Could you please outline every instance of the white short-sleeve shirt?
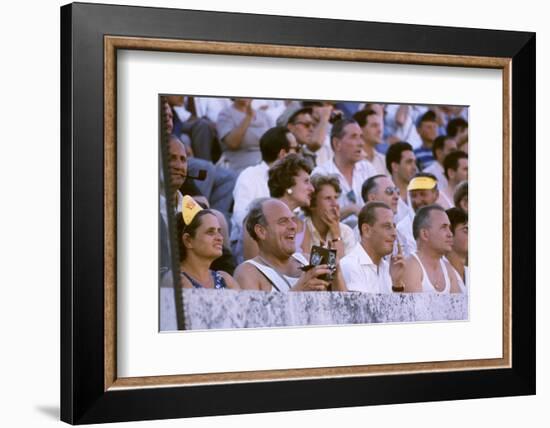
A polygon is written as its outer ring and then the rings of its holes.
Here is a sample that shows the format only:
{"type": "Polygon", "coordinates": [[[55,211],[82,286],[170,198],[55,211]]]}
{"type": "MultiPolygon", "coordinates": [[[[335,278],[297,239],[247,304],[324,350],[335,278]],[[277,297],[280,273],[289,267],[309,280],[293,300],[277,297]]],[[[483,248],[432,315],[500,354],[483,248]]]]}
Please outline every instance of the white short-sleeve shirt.
{"type": "Polygon", "coordinates": [[[378,266],[374,263],[362,245],[358,243],[349,254],[341,259],[340,265],[346,286],[349,291],[356,291],[379,294],[392,292],[392,285],[389,270],[389,262],[383,258],[380,262],[378,266]]]}
{"type": "Polygon", "coordinates": [[[361,194],[362,185],[367,179],[376,174],[376,172],[370,162],[365,160],[357,162],[354,167],[351,186],[335,164],[334,159],[333,159],[318,166],[313,170],[312,175],[316,174],[327,175],[334,175],[338,176],[342,192],[339,198],[340,207],[342,208],[355,203],[347,196],[352,190],[357,204],[362,205],[364,204],[361,194]]]}

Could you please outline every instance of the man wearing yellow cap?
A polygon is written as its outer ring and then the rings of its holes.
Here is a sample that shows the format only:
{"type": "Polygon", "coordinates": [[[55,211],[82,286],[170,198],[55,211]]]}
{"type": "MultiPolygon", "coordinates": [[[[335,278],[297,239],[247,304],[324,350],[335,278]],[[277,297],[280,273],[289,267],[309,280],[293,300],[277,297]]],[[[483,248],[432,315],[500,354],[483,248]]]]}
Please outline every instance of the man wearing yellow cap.
{"type": "MultiPolygon", "coordinates": [[[[409,183],[407,189],[412,207],[416,213],[422,207],[429,205],[435,204],[439,197],[439,192],[436,177],[429,173],[422,172],[416,174],[409,183]]],[[[416,242],[413,235],[413,219],[409,216],[405,216],[397,225],[397,229],[398,239],[402,246],[404,255],[408,256],[416,250],[416,242]]]]}

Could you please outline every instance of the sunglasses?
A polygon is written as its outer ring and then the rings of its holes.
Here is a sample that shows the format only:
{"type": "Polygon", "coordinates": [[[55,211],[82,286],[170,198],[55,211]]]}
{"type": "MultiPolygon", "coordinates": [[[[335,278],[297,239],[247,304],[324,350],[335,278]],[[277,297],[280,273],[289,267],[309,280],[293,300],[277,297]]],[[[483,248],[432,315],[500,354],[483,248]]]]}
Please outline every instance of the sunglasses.
{"type": "Polygon", "coordinates": [[[384,191],[386,195],[390,196],[394,194],[395,192],[398,196],[400,195],[400,191],[398,187],[387,187],[384,191]]]}

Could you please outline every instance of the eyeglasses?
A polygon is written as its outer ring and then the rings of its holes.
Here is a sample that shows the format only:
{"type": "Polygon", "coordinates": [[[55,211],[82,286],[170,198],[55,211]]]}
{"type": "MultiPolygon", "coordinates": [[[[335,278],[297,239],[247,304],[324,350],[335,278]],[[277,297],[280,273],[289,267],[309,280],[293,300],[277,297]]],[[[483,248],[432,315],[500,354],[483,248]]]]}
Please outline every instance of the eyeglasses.
{"type": "Polygon", "coordinates": [[[398,196],[400,195],[400,191],[398,187],[388,187],[384,190],[385,194],[386,194],[389,196],[393,195],[395,192],[398,196]]]}
{"type": "Polygon", "coordinates": [[[304,122],[298,121],[293,123],[296,125],[301,125],[307,128],[313,128],[315,126],[314,122],[304,122]]]}
{"type": "Polygon", "coordinates": [[[291,151],[295,151],[293,152],[298,153],[300,152],[302,148],[301,145],[296,145],[294,146],[289,146],[288,150],[289,152],[291,151]]]}

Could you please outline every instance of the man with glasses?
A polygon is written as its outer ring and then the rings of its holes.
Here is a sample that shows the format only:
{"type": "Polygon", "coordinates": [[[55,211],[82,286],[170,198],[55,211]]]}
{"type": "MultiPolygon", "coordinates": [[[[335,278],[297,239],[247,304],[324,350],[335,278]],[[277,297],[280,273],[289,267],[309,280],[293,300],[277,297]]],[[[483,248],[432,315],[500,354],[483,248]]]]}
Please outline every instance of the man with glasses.
{"type": "Polygon", "coordinates": [[[386,175],[379,174],[371,177],[363,183],[361,194],[363,199],[365,202],[378,201],[386,203],[391,209],[394,215],[394,221],[396,224],[399,220],[397,219],[399,210],[399,205],[398,203],[400,194],[399,190],[392,181],[391,178],[386,175]]]}
{"type": "Polygon", "coordinates": [[[314,129],[316,124],[313,118],[313,111],[311,107],[302,107],[301,104],[291,105],[277,120],[278,125],[286,127],[292,134],[295,138],[302,151],[302,155],[310,164],[313,169],[316,163],[316,153],[321,146],[322,142],[317,141],[314,137],[314,129]]]}
{"type": "Polygon", "coordinates": [[[316,167],[312,174],[329,175],[336,175],[339,179],[342,193],[339,199],[342,222],[353,228],[357,225],[357,216],[364,203],[361,192],[363,183],[370,177],[376,174],[371,164],[363,158],[363,142],[361,129],[355,120],[343,119],[334,123],[331,132],[331,145],[334,152],[333,159],[316,167]]]}
{"type": "MultiPolygon", "coordinates": [[[[399,204],[400,196],[400,192],[398,187],[396,187],[391,178],[386,175],[379,174],[371,177],[363,183],[362,190],[362,195],[363,199],[366,203],[371,202],[383,202],[389,206],[393,213],[394,224],[397,224],[407,213],[408,210],[405,206],[405,212],[401,207],[403,206],[399,204]]],[[[356,238],[359,238],[359,229],[355,229],[356,238]]]]}

